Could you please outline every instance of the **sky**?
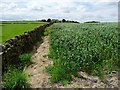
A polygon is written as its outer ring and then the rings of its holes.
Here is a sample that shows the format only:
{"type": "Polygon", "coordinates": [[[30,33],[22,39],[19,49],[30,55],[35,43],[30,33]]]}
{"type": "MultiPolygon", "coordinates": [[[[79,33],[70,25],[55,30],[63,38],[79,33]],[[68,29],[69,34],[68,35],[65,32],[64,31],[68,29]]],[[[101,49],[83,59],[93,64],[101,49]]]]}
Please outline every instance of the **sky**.
{"type": "Polygon", "coordinates": [[[87,21],[91,21],[96,20],[94,21],[111,22],[117,22],[118,20],[118,0],[83,0],[3,0],[1,1],[0,2],[0,16],[1,16],[0,20],[38,20],[51,18],[54,19],[60,19],[60,20],[64,18],[68,20],[74,20],[82,22],[87,21]]]}

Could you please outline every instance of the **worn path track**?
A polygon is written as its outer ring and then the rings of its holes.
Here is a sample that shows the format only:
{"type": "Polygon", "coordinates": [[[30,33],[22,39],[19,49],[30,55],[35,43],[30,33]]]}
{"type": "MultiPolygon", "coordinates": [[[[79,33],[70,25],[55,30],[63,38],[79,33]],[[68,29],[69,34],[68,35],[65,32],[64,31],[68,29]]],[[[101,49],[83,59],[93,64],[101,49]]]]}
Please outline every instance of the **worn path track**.
{"type": "Polygon", "coordinates": [[[48,73],[45,72],[45,67],[52,63],[51,59],[50,61],[47,57],[44,57],[48,54],[49,46],[49,39],[48,41],[49,37],[47,36],[48,37],[44,37],[42,45],[41,43],[40,45],[37,49],[35,54],[32,56],[32,60],[33,64],[32,64],[26,68],[25,68],[24,72],[28,74],[29,76],[29,83],[30,83],[32,88],[45,87],[48,85],[50,77],[48,74],[48,73]]]}

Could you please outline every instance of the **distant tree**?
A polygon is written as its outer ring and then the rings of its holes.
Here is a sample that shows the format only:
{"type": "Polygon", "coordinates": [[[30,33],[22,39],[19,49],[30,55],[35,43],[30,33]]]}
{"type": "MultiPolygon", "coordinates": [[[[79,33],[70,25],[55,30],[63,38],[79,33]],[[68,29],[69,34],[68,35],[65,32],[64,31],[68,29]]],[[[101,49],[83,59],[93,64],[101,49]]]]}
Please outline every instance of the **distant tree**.
{"type": "Polygon", "coordinates": [[[87,21],[89,22],[84,22],[87,23],[101,23],[98,21],[87,21]]]}
{"type": "Polygon", "coordinates": [[[66,20],[64,19],[62,19],[62,22],[66,22],[66,20]]]}
{"type": "Polygon", "coordinates": [[[50,17],[48,20],[47,18],[47,22],[51,22],[51,21],[50,17]]]}
{"type": "Polygon", "coordinates": [[[40,21],[47,22],[45,21],[47,20],[43,19],[40,21]]]}

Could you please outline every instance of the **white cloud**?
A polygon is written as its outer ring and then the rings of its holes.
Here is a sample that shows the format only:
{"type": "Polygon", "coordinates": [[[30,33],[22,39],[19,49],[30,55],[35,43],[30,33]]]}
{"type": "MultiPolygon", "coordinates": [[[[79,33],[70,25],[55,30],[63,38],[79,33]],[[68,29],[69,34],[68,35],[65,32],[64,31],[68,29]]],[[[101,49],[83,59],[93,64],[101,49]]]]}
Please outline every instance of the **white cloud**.
{"type": "Polygon", "coordinates": [[[100,1],[92,0],[78,0],[80,1],[76,0],[19,0],[4,0],[4,2],[1,2],[0,7],[0,15],[2,15],[2,19],[5,20],[17,20],[30,19],[34,19],[51,18],[56,18],[60,19],[64,18],[72,20],[84,21],[91,20],[109,21],[117,21],[118,19],[118,15],[117,4],[118,0],[98,0],[100,1]]]}

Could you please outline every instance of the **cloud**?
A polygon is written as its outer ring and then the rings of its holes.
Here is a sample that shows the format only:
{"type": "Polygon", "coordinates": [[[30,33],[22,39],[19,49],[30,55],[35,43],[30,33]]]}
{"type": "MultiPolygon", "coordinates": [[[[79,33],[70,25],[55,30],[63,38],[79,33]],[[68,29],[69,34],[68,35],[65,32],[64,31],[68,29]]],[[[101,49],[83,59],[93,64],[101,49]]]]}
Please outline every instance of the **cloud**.
{"type": "Polygon", "coordinates": [[[0,15],[2,15],[2,20],[21,20],[32,19],[55,18],[61,19],[63,18],[73,20],[83,21],[92,20],[109,21],[117,21],[118,19],[118,12],[117,8],[118,4],[117,1],[119,0],[98,0],[100,1],[93,0],[89,1],[89,0],[70,0],[4,0],[4,2],[2,1],[0,5],[0,13],[1,11],[0,15]]]}
{"type": "Polygon", "coordinates": [[[11,10],[17,7],[16,3],[12,3],[2,2],[0,5],[0,10],[4,10],[3,11],[7,10],[11,10]]]}

